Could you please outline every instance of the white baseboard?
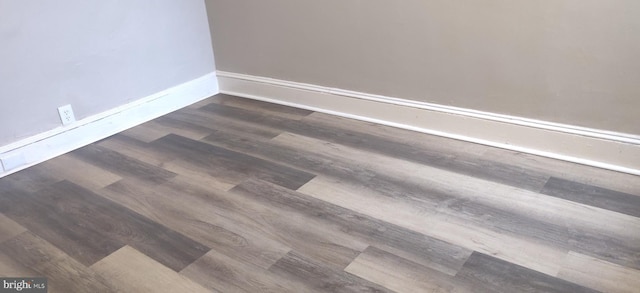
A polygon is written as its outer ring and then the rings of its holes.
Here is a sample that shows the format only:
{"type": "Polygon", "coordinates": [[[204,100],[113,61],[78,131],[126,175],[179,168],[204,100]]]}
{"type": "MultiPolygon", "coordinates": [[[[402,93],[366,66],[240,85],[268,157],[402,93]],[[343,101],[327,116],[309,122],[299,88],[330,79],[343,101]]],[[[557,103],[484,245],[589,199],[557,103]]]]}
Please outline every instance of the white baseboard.
{"type": "Polygon", "coordinates": [[[84,146],[130,128],[161,116],[217,94],[219,91],[216,73],[212,72],[203,76],[138,100],[64,126],[0,147],[0,161],[5,163],[0,165],[0,178],[84,146]]]}
{"type": "Polygon", "coordinates": [[[227,72],[218,71],[218,79],[222,93],[312,110],[442,136],[522,152],[633,174],[640,175],[640,136],[593,129],[473,110],[406,100],[314,85],[227,72]]]}

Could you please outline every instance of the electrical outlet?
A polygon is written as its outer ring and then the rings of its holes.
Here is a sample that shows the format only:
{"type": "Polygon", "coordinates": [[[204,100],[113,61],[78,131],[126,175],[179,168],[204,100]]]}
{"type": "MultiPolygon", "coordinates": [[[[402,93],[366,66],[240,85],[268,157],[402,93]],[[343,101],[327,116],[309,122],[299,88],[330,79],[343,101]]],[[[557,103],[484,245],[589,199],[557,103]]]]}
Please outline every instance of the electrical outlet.
{"type": "Polygon", "coordinates": [[[58,110],[61,121],[63,125],[66,125],[76,121],[75,118],[71,105],[66,105],[58,108],[58,110]]]}

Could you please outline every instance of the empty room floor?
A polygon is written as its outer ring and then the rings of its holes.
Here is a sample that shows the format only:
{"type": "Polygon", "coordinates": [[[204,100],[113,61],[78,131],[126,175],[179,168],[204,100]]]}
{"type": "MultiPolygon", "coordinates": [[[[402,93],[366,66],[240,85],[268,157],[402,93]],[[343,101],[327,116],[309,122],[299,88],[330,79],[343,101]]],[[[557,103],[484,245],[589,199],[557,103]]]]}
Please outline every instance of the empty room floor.
{"type": "Polygon", "coordinates": [[[46,276],[51,292],[640,292],[640,177],[304,110],[223,95],[219,95],[46,162],[0,179],[0,277],[46,276]]]}

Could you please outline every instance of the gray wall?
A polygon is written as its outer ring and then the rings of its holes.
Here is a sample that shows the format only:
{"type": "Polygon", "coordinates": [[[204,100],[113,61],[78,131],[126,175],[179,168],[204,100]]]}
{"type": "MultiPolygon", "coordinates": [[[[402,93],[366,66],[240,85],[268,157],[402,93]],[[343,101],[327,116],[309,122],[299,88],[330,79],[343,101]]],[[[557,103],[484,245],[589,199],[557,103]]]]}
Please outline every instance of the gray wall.
{"type": "Polygon", "coordinates": [[[146,0],[112,1],[62,0],[52,1],[22,0],[0,0],[0,103],[2,107],[0,118],[0,146],[61,126],[57,112],[57,106],[72,104],[78,120],[116,107],[215,71],[204,0],[146,0]]]}
{"type": "Polygon", "coordinates": [[[384,0],[268,0],[207,0],[218,70],[307,83],[421,101],[633,134],[640,133],[640,0],[413,0],[394,1],[384,0]]]}

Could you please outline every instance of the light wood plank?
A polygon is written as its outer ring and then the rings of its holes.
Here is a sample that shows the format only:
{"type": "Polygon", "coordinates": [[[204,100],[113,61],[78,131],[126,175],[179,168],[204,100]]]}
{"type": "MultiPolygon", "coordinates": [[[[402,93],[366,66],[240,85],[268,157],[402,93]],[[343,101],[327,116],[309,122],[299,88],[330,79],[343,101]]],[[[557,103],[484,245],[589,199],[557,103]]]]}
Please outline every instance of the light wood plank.
{"type": "Polygon", "coordinates": [[[354,260],[345,270],[345,271],[399,293],[404,292],[410,293],[417,292],[452,292],[454,289],[454,283],[452,277],[402,258],[374,247],[369,247],[354,260]]]}
{"type": "Polygon", "coordinates": [[[45,171],[53,174],[79,185],[92,190],[100,189],[121,179],[121,177],[102,168],[100,168],[69,155],[63,155],[42,163],[38,167],[45,171]]]}
{"type": "Polygon", "coordinates": [[[12,238],[28,230],[17,223],[4,215],[0,213],[0,243],[12,238]]]}
{"type": "Polygon", "coordinates": [[[281,214],[295,213],[304,216],[304,225],[317,227],[321,226],[328,230],[332,229],[346,232],[364,243],[368,243],[449,275],[455,275],[472,252],[469,250],[384,221],[332,204],[298,192],[293,191],[259,180],[249,180],[231,189],[232,193],[249,197],[251,201],[261,202],[276,210],[281,214]]]}
{"type": "Polygon", "coordinates": [[[599,259],[575,252],[571,251],[565,260],[563,266],[558,274],[559,278],[604,292],[619,293],[631,293],[640,291],[640,270],[633,269],[608,262],[599,259]]]}
{"type": "Polygon", "coordinates": [[[298,190],[301,192],[372,217],[380,219],[471,250],[480,251],[497,257],[547,274],[554,275],[559,271],[562,261],[568,250],[561,248],[541,244],[518,237],[502,234],[455,217],[451,217],[414,204],[410,202],[404,201],[378,194],[373,190],[360,186],[353,186],[338,179],[330,179],[322,177],[317,177],[298,190]],[[529,252],[524,254],[523,250],[529,252]]]}
{"type": "Polygon", "coordinates": [[[114,287],[119,291],[126,292],[174,292],[178,293],[189,292],[211,292],[198,284],[180,275],[176,272],[168,268],[129,246],[125,246],[91,266],[92,269],[102,276],[114,287]]]}

